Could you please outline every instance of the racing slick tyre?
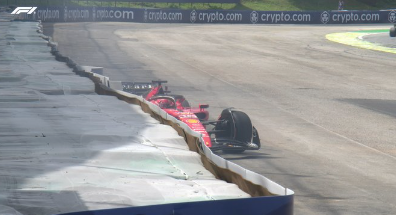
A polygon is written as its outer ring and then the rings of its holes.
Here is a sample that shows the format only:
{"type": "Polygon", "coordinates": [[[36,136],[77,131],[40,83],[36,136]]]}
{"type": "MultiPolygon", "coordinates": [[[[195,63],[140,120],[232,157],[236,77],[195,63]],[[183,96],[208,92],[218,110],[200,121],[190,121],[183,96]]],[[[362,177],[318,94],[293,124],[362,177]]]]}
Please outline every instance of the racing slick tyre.
{"type": "MultiPolygon", "coordinates": [[[[250,119],[246,113],[239,111],[232,111],[228,109],[224,109],[222,113],[220,118],[228,122],[225,128],[221,128],[226,130],[226,132],[222,134],[221,135],[220,133],[221,137],[226,137],[242,142],[250,143],[252,141],[253,127],[250,119]]],[[[230,149],[223,149],[222,151],[226,153],[241,153],[245,151],[245,149],[242,149],[238,147],[233,148],[233,147],[228,148],[230,149]]],[[[257,135],[257,130],[256,133],[257,135]]]]}
{"type": "Polygon", "coordinates": [[[395,27],[391,27],[390,30],[390,37],[396,37],[396,31],[395,27]]]}

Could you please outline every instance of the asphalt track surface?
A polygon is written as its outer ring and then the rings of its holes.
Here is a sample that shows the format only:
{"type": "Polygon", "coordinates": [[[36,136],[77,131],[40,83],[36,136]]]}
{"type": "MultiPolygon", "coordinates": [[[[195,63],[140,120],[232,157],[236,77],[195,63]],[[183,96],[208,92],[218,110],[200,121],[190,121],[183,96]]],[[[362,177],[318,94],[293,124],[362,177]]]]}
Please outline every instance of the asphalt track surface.
{"type": "Polygon", "coordinates": [[[192,104],[209,103],[212,117],[216,117],[224,107],[235,107],[248,113],[260,133],[262,148],[258,151],[252,151],[237,155],[219,154],[224,157],[263,175],[295,191],[295,214],[315,215],[320,214],[396,214],[396,81],[395,77],[396,63],[394,54],[372,51],[327,41],[324,36],[329,33],[384,28],[390,27],[383,25],[313,26],[301,25],[203,25],[169,24],[103,23],[65,23],[56,25],[46,24],[45,33],[52,34],[61,52],[83,65],[101,66],[106,68],[104,74],[113,80],[132,81],[149,81],[157,78],[169,80],[169,90],[186,96],[192,104]]]}

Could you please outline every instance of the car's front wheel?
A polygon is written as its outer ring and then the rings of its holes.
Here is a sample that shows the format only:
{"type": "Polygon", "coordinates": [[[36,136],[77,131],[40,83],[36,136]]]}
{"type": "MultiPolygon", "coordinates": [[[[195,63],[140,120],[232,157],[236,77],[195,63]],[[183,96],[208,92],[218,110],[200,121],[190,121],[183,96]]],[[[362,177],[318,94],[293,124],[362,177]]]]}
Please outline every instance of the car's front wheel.
{"type": "MultiPolygon", "coordinates": [[[[254,130],[250,119],[246,113],[240,111],[224,109],[219,119],[225,121],[221,124],[216,125],[216,130],[224,130],[224,132],[216,134],[216,137],[227,138],[241,142],[248,143],[252,142],[254,130]]],[[[246,149],[238,147],[229,146],[228,148],[221,150],[226,153],[243,153],[246,149]]],[[[257,130],[256,133],[258,138],[257,130]]]]}

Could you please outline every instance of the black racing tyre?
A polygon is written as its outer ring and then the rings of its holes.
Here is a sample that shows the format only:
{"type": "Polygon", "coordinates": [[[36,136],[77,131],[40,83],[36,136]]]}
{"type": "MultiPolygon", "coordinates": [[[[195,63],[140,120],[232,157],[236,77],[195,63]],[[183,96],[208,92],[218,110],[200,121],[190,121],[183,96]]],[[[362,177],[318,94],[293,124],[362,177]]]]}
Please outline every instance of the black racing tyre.
{"type": "Polygon", "coordinates": [[[390,37],[396,37],[396,31],[395,27],[391,27],[390,30],[390,37]]]}
{"type": "Polygon", "coordinates": [[[251,142],[252,140],[253,127],[250,119],[246,113],[239,111],[233,111],[232,113],[234,120],[235,126],[234,135],[234,139],[243,142],[251,142]]]}
{"type": "MultiPolygon", "coordinates": [[[[239,111],[229,111],[228,113],[224,113],[224,110],[222,114],[223,119],[227,120],[229,122],[227,126],[227,131],[226,133],[228,138],[229,138],[243,142],[251,142],[252,140],[253,127],[250,119],[246,113],[239,111]]],[[[223,152],[228,153],[241,153],[245,151],[245,149],[234,148],[229,148],[231,149],[223,149],[223,152]]]]}

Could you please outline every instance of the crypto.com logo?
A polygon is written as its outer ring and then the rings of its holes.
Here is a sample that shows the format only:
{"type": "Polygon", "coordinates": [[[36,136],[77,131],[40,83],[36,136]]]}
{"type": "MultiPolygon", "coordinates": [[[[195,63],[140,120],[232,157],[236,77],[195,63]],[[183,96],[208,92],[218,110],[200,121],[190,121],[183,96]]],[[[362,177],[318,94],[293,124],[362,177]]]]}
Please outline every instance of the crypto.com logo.
{"type": "Polygon", "coordinates": [[[30,15],[31,14],[38,8],[36,7],[18,7],[10,14],[15,14],[26,13],[30,15]]]}
{"type": "Polygon", "coordinates": [[[250,15],[250,20],[253,24],[257,23],[259,19],[259,15],[256,11],[252,11],[250,15]]]}
{"type": "Polygon", "coordinates": [[[195,23],[195,22],[197,19],[197,13],[194,9],[190,14],[190,19],[191,23],[195,23]]]}
{"type": "Polygon", "coordinates": [[[393,10],[389,13],[388,18],[388,20],[392,23],[396,23],[396,11],[394,10],[393,10]]]}
{"type": "Polygon", "coordinates": [[[326,11],[324,11],[321,15],[321,21],[323,24],[327,24],[330,20],[330,14],[326,11]]]}
{"type": "Polygon", "coordinates": [[[148,12],[146,8],[144,11],[144,22],[147,22],[148,18],[148,12]]]}

